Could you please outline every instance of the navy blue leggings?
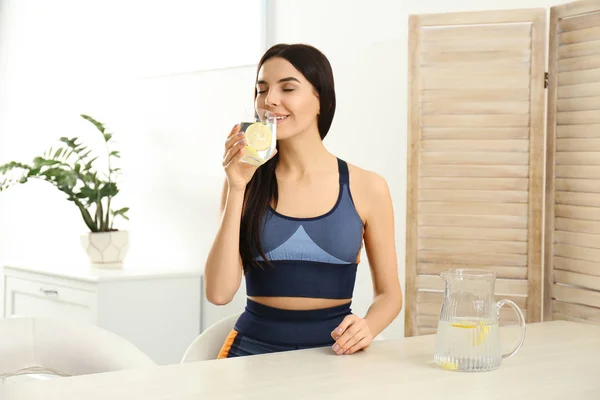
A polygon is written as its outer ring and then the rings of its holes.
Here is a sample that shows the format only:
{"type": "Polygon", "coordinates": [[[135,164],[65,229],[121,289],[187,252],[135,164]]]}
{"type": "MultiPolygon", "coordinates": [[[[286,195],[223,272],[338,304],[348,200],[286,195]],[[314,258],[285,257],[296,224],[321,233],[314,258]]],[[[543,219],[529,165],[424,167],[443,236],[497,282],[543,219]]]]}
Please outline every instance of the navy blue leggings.
{"type": "Polygon", "coordinates": [[[227,358],[319,347],[331,346],[334,342],[330,333],[338,326],[347,315],[351,314],[350,303],[328,308],[309,310],[288,310],[270,307],[248,299],[246,308],[237,321],[233,329],[224,343],[218,358],[227,358]]]}

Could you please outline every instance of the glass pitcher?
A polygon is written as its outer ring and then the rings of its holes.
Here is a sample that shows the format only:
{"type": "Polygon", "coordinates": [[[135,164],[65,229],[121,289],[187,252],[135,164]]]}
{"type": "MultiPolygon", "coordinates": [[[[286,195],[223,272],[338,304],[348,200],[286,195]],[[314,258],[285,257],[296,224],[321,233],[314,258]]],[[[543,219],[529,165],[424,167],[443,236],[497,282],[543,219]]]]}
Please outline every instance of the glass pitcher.
{"type": "Polygon", "coordinates": [[[525,338],[525,320],[519,307],[513,302],[509,300],[502,300],[496,303],[494,297],[495,273],[491,271],[472,269],[450,269],[439,274],[446,282],[444,299],[438,324],[434,357],[434,361],[441,367],[448,370],[467,371],[487,371],[497,369],[503,360],[513,356],[521,347],[525,338]],[[500,308],[505,305],[510,305],[518,315],[521,332],[521,337],[519,342],[509,354],[502,354],[499,332],[499,314],[500,308]]]}

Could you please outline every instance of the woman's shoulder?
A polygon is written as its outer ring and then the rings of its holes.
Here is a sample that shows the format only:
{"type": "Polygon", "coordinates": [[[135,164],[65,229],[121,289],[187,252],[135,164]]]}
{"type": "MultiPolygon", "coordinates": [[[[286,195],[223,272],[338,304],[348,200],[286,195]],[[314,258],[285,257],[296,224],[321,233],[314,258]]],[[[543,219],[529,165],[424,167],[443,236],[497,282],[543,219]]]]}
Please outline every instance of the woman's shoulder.
{"type": "Polygon", "coordinates": [[[375,172],[361,168],[351,163],[347,163],[350,176],[350,183],[354,192],[355,189],[366,192],[376,196],[387,195],[389,192],[387,181],[382,176],[375,172]]]}

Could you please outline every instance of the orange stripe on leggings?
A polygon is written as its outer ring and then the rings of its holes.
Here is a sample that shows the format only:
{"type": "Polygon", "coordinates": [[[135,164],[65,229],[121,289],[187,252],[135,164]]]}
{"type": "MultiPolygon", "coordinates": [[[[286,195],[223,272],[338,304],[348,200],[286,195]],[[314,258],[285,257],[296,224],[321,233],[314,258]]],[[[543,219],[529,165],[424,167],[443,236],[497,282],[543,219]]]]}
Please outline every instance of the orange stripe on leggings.
{"type": "Polygon", "coordinates": [[[217,359],[227,358],[234,341],[238,334],[238,332],[234,330],[231,330],[224,343],[217,357],[217,359]]]}

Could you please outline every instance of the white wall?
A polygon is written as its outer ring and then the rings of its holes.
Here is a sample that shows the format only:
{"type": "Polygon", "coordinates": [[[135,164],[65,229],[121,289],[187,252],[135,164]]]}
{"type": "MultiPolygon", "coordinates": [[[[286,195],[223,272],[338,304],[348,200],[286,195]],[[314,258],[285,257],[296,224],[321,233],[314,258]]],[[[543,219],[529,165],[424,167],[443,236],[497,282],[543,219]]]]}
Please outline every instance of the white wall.
{"type": "MultiPolygon", "coordinates": [[[[403,289],[405,281],[405,241],[407,109],[408,15],[413,14],[521,8],[548,8],[560,2],[551,0],[422,0],[418,1],[378,0],[349,1],[345,0],[276,0],[273,39],[277,42],[300,42],[312,44],[323,51],[331,61],[334,70],[338,103],[335,120],[326,141],[327,147],[338,156],[358,166],[380,173],[389,183],[394,205],[396,228],[396,242],[400,276],[403,289]]],[[[364,314],[372,297],[367,258],[363,255],[355,296],[353,311],[364,314]]],[[[386,332],[389,337],[403,336],[404,308],[401,314],[386,332]]]]}
{"type": "MultiPolygon", "coordinates": [[[[157,264],[189,268],[201,268],[215,231],[222,170],[220,164],[222,140],[237,118],[237,111],[251,104],[254,66],[134,80],[128,79],[141,69],[122,60],[133,59],[126,45],[111,54],[111,46],[121,42],[121,37],[102,33],[112,26],[136,26],[135,20],[122,18],[112,24],[107,21],[117,2],[89,2],[97,6],[86,9],[82,2],[40,2],[32,8],[32,0],[2,0],[0,43],[0,164],[11,159],[30,159],[56,138],[66,133],[98,140],[96,133],[76,115],[87,112],[113,127],[121,148],[126,175],[118,205],[131,207],[131,222],[118,227],[131,230],[132,244],[129,267],[157,264]]],[[[549,0],[400,1],[396,0],[271,0],[275,20],[270,37],[275,42],[305,42],[320,48],[333,63],[339,107],[326,144],[338,157],[385,176],[391,188],[396,218],[396,240],[401,282],[404,288],[405,193],[406,179],[407,18],[409,14],[510,8],[549,7],[557,3],[549,0]]],[[[79,255],[78,234],[86,230],[75,209],[57,190],[42,183],[15,188],[0,195],[0,262],[40,257],[71,257],[79,255]]],[[[372,300],[367,258],[362,258],[353,310],[362,315],[372,300]]],[[[243,304],[243,292],[234,305],[227,308],[208,307],[209,323],[243,304]]],[[[403,336],[403,312],[387,332],[387,336],[403,336]]],[[[219,34],[197,38],[218,41],[219,34]]],[[[236,24],[234,29],[245,29],[243,24],[236,24]]],[[[231,45],[222,50],[231,51],[231,45]]]]}

